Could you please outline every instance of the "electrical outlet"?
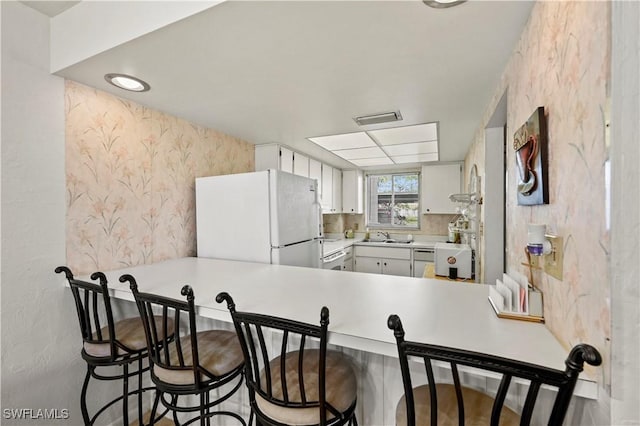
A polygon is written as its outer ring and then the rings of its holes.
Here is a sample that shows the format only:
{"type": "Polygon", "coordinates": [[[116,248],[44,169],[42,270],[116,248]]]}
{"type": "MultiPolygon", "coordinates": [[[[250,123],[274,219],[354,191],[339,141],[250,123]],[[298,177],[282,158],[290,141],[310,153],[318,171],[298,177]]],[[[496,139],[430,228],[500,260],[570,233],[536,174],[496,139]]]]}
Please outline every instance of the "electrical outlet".
{"type": "Polygon", "coordinates": [[[550,241],[552,248],[551,254],[544,255],[544,269],[546,273],[561,281],[563,280],[563,238],[561,237],[550,235],[544,235],[550,241]]]}

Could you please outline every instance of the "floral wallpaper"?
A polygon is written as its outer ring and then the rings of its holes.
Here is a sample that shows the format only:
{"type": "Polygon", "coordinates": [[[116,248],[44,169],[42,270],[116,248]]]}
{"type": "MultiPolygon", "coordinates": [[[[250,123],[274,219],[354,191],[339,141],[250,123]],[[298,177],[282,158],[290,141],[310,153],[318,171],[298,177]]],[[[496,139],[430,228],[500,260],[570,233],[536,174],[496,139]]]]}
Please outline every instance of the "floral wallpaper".
{"type": "MultiPolygon", "coordinates": [[[[605,163],[608,157],[605,130],[608,93],[610,80],[610,2],[587,2],[562,1],[558,2],[538,2],[534,5],[530,19],[514,51],[482,122],[487,123],[503,94],[507,92],[507,198],[506,202],[507,270],[520,272],[528,276],[524,252],[528,223],[545,223],[548,232],[564,237],[564,270],[562,282],[541,271],[534,272],[534,280],[543,290],[546,325],[567,348],[581,342],[593,344],[608,360],[610,328],[609,234],[605,221],[605,163]],[[513,134],[539,106],[544,106],[548,127],[549,204],[530,207],[517,205],[515,156],[512,145],[513,134]]],[[[472,164],[477,164],[481,176],[485,175],[484,158],[484,123],[479,129],[465,160],[466,177],[472,164]]],[[[606,374],[606,368],[601,368],[599,374],[606,374]]]]}
{"type": "Polygon", "coordinates": [[[76,274],[150,263],[172,258],[196,255],[195,203],[194,181],[196,177],[254,171],[254,145],[238,139],[71,81],[65,82],[67,216],[66,221],[67,263],[76,274]]]}

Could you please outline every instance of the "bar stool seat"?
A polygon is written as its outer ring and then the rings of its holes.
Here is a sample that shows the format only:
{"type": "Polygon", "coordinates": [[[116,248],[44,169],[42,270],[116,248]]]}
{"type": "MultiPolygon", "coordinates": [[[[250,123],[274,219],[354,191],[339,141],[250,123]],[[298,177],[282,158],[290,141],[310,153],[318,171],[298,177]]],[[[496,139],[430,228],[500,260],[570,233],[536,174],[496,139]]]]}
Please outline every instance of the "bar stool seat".
{"type": "MultiPolygon", "coordinates": [[[[244,360],[237,336],[235,332],[223,330],[210,330],[196,333],[200,367],[208,372],[208,375],[204,372],[199,375],[202,383],[212,380],[211,377],[222,377],[242,367],[244,360]]],[[[153,372],[157,379],[167,384],[182,385],[195,385],[193,370],[163,368],[159,365],[154,365],[153,372]]],[[[182,355],[188,365],[192,363],[191,334],[180,337],[180,345],[182,349],[182,355]]],[[[179,365],[179,355],[175,345],[171,345],[169,355],[172,365],[179,365]]]]}
{"type": "MultiPolygon", "coordinates": [[[[124,356],[128,354],[144,352],[147,348],[146,338],[142,321],[139,317],[134,317],[121,320],[114,323],[115,335],[115,343],[117,347],[117,355],[124,356]]],[[[111,348],[109,340],[110,336],[109,327],[105,326],[100,330],[100,334],[94,332],[92,341],[85,341],[83,344],[84,351],[91,357],[107,357],[111,355],[111,348]],[[102,339],[97,338],[101,335],[102,339]]],[[[172,320],[168,325],[168,335],[171,336],[174,332],[174,325],[172,320]]],[[[161,317],[155,316],[156,326],[160,327],[161,317]]]]}
{"type": "MultiPolygon", "coordinates": [[[[465,426],[485,426],[490,424],[494,399],[483,393],[467,387],[461,387],[462,397],[464,402],[465,426]]],[[[439,426],[456,426],[460,424],[458,417],[458,404],[455,387],[451,384],[435,384],[438,402],[437,407],[438,411],[437,416],[439,426]]],[[[415,424],[426,425],[431,421],[431,410],[429,384],[413,388],[413,397],[415,404],[415,424]]],[[[500,417],[500,426],[520,426],[520,416],[508,407],[504,407],[500,417]]],[[[404,394],[397,404],[396,413],[396,425],[407,425],[407,413],[406,398],[404,394]]]]}
{"type": "MultiPolygon", "coordinates": [[[[357,393],[357,382],[350,360],[340,352],[328,350],[326,354],[325,379],[326,403],[340,412],[345,412],[355,404],[357,393]]],[[[310,408],[288,407],[274,404],[256,393],[256,402],[261,411],[273,420],[285,424],[311,425],[320,423],[319,411],[317,407],[310,408]]],[[[318,377],[320,352],[316,348],[304,351],[302,366],[302,375],[304,386],[304,392],[307,400],[318,400],[318,377]]],[[[298,366],[299,350],[285,354],[285,379],[288,392],[288,398],[291,403],[302,403],[299,381],[298,366]]],[[[279,356],[270,361],[271,380],[273,397],[283,399],[281,375],[281,357],[279,356]]],[[[336,416],[327,409],[327,422],[331,423],[336,416]]],[[[261,376],[264,384],[266,382],[266,372],[262,370],[261,376]]]]}

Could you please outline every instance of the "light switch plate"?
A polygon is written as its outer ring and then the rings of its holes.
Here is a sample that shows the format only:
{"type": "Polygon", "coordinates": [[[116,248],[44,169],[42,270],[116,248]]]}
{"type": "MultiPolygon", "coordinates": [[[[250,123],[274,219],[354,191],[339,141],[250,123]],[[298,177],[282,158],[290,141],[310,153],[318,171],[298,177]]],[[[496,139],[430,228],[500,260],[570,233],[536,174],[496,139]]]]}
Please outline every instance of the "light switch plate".
{"type": "Polygon", "coordinates": [[[552,245],[552,249],[551,253],[544,256],[544,269],[546,273],[561,281],[563,280],[563,238],[561,237],[550,235],[545,235],[552,245]]]}
{"type": "Polygon", "coordinates": [[[530,261],[531,267],[535,268],[539,268],[540,266],[539,256],[533,256],[533,255],[529,257],[530,261]]]}

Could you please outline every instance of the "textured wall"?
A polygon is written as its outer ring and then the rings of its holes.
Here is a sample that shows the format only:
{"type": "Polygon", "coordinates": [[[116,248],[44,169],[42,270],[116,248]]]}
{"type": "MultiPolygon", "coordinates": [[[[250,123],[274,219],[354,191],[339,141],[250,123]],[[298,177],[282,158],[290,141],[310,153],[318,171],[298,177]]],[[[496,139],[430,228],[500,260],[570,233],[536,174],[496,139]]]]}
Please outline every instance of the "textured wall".
{"type": "MultiPolygon", "coordinates": [[[[2,300],[1,309],[2,409],[68,409],[69,419],[56,424],[82,425],[79,400],[80,389],[86,366],[80,355],[81,343],[77,319],[70,292],[64,287],[62,277],[54,275],[54,267],[65,263],[64,140],[64,80],[49,73],[49,18],[20,3],[2,1],[0,5],[1,14],[2,68],[1,179],[2,189],[1,264],[2,300]]],[[[0,421],[3,425],[52,424],[52,420],[34,419],[10,419],[4,412],[0,421]]]]}
{"type": "MultiPolygon", "coordinates": [[[[521,263],[525,261],[523,250],[529,223],[546,223],[548,232],[564,237],[564,273],[562,282],[541,272],[534,273],[534,279],[544,292],[546,325],[567,348],[579,342],[587,342],[597,347],[608,360],[610,327],[609,237],[605,222],[605,182],[604,165],[608,155],[605,140],[605,114],[610,76],[610,4],[606,2],[568,2],[538,2],[506,68],[502,80],[488,108],[483,122],[487,123],[503,93],[508,92],[507,137],[507,270],[529,273],[521,263]],[[549,204],[531,207],[517,205],[515,186],[516,179],[515,156],[512,146],[513,134],[539,106],[544,106],[548,125],[549,204]]],[[[479,166],[480,174],[484,176],[484,124],[478,130],[475,141],[466,158],[467,168],[475,163],[479,166]]],[[[605,376],[608,368],[605,364],[596,374],[605,376]]]]}
{"type": "Polygon", "coordinates": [[[194,181],[196,177],[254,171],[254,146],[243,141],[73,82],[66,81],[66,165],[67,193],[67,263],[77,273],[88,273],[98,269],[110,269],[155,262],[166,259],[195,255],[196,246],[194,181]]]}

